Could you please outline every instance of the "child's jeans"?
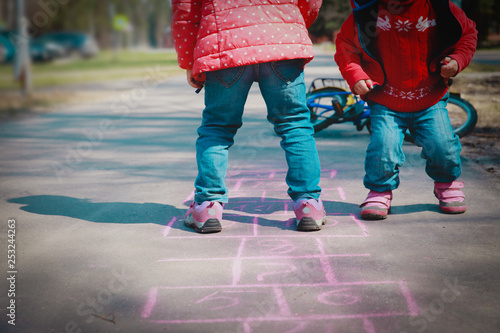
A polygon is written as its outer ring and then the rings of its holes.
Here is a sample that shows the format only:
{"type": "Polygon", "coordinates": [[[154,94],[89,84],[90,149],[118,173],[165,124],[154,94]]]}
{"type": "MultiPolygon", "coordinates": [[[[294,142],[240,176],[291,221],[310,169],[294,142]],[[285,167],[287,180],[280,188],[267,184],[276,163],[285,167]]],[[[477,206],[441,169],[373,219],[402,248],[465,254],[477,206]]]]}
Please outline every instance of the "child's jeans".
{"type": "MultiPolygon", "coordinates": [[[[225,203],[228,201],[228,190],[225,185],[226,172],[228,165],[228,150],[234,143],[233,139],[237,131],[242,125],[242,118],[244,107],[250,88],[254,81],[258,83],[267,107],[267,118],[274,127],[274,131],[281,137],[281,146],[284,150],[288,169],[286,177],[289,195],[294,201],[302,197],[318,199],[321,191],[319,184],[321,170],[314,137],[314,130],[310,121],[310,112],[306,104],[306,90],[303,71],[303,59],[258,64],[232,68],[206,73],[205,92],[205,106],[202,123],[198,130],[199,137],[196,142],[198,173],[195,183],[195,201],[199,203],[206,201],[217,201],[225,203]]],[[[253,160],[265,165],[268,158],[281,158],[264,153],[265,147],[257,147],[248,156],[248,161],[241,161],[251,166],[253,160]]]]}
{"type": "Polygon", "coordinates": [[[364,186],[370,190],[382,192],[396,189],[399,185],[399,169],[405,160],[402,148],[405,130],[409,129],[417,144],[422,147],[421,155],[426,161],[426,173],[436,182],[451,182],[457,179],[461,173],[461,163],[460,156],[461,146],[458,136],[453,133],[446,107],[448,98],[448,92],[439,102],[425,110],[414,112],[398,112],[376,103],[369,102],[372,132],[369,145],[366,152],[364,186]]]}

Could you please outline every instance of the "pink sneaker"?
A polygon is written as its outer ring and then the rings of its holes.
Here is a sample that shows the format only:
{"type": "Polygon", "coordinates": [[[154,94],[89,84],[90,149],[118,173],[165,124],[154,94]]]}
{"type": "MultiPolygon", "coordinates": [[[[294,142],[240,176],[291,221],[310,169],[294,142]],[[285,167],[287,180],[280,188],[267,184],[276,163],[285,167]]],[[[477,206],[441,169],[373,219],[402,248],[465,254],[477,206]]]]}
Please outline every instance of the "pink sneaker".
{"type": "Polygon", "coordinates": [[[390,211],[392,198],[392,191],[378,192],[370,190],[369,194],[365,200],[360,206],[362,208],[361,213],[361,218],[367,220],[376,220],[385,219],[390,211]]]}
{"type": "Polygon", "coordinates": [[[434,182],[434,195],[438,198],[439,202],[440,209],[443,213],[452,214],[457,214],[464,213],[467,208],[465,201],[465,196],[461,189],[464,188],[464,182],[458,181],[447,183],[434,182]]]}
{"type": "Polygon", "coordinates": [[[303,198],[296,201],[293,206],[293,209],[296,216],[296,223],[298,231],[313,231],[320,230],[322,225],[326,224],[326,213],[322,201],[319,199],[318,201],[314,199],[307,199],[303,198]]]}
{"type": "Polygon", "coordinates": [[[223,204],[216,202],[205,201],[200,205],[194,202],[190,206],[185,215],[184,224],[188,227],[193,228],[199,233],[211,233],[220,232],[222,229],[220,222],[222,220],[223,204]]]}

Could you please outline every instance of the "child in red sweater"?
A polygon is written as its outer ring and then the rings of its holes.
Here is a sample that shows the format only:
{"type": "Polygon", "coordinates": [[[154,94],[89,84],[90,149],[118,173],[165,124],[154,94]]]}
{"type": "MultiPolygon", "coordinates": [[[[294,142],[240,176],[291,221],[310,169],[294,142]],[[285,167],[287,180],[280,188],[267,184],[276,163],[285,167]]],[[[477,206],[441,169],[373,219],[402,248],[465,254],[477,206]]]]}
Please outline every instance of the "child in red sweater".
{"type": "Polygon", "coordinates": [[[467,18],[462,10],[448,0],[352,0],[353,12],[343,25],[336,39],[337,52],[335,58],[342,74],[355,94],[359,95],[370,105],[372,134],[366,155],[364,184],[370,191],[366,199],[361,205],[361,218],[366,219],[385,219],[391,207],[392,191],[399,186],[399,169],[404,161],[402,146],[405,131],[409,130],[417,143],[422,147],[422,155],[426,160],[426,172],[435,182],[434,189],[441,211],[445,213],[463,213],[467,208],[462,190],[464,183],[457,180],[461,173],[460,151],[461,147],[458,137],[453,133],[446,108],[448,96],[447,79],[455,76],[469,64],[476,48],[477,34],[474,22],[467,18]]]}

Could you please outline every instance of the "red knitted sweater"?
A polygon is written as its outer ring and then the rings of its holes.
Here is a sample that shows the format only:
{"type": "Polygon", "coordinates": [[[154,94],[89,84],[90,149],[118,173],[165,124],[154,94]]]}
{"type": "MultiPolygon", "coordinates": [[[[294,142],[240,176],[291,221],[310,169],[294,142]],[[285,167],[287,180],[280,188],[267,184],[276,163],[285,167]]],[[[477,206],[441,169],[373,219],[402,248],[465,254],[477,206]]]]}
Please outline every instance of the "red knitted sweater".
{"type": "Polygon", "coordinates": [[[431,73],[428,66],[436,48],[437,35],[436,26],[436,15],[429,0],[381,0],[377,22],[377,36],[376,40],[378,53],[377,55],[383,64],[386,74],[386,81],[384,85],[368,94],[366,98],[396,111],[411,112],[425,109],[437,103],[446,92],[447,88],[439,72],[431,73]]]}

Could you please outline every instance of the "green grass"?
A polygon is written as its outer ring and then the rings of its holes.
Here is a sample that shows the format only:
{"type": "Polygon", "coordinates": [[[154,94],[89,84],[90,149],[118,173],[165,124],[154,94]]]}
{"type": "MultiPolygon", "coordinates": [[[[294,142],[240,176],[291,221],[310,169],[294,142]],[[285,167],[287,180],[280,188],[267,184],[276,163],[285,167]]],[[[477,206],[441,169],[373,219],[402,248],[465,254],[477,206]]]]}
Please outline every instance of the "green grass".
{"type": "MultiPolygon", "coordinates": [[[[77,83],[81,83],[126,78],[139,78],[148,75],[148,68],[155,69],[158,65],[163,76],[181,72],[177,64],[177,56],[173,51],[157,52],[121,51],[115,55],[112,51],[103,51],[97,57],[89,59],[78,59],[64,60],[48,63],[36,63],[32,64],[33,87],[37,88],[77,83]]],[[[2,64],[0,67],[0,89],[15,89],[19,88],[19,83],[13,81],[13,68],[12,64],[2,64]]]]}

